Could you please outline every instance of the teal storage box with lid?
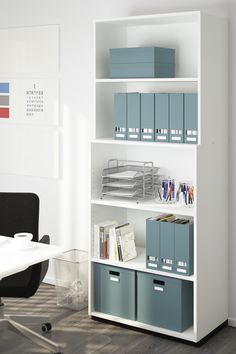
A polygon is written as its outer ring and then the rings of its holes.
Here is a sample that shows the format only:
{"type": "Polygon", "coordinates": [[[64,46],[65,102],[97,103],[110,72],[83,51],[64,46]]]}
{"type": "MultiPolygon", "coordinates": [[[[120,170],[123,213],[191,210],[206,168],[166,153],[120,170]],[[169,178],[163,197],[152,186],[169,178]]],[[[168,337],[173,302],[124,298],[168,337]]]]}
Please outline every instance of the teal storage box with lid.
{"type": "Polygon", "coordinates": [[[175,77],[175,49],[170,48],[152,47],[135,47],[131,48],[110,48],[109,52],[110,74],[110,78],[171,78],[175,77]]]}
{"type": "Polygon", "coordinates": [[[182,332],[193,324],[193,286],[192,282],[178,279],[140,272],[137,272],[137,320],[141,322],[175,331],[182,332]]]}
{"type": "Polygon", "coordinates": [[[135,271],[116,267],[109,266],[97,263],[94,263],[94,307],[95,311],[133,320],[137,319],[136,318],[135,308],[136,304],[136,300],[135,271]]]}

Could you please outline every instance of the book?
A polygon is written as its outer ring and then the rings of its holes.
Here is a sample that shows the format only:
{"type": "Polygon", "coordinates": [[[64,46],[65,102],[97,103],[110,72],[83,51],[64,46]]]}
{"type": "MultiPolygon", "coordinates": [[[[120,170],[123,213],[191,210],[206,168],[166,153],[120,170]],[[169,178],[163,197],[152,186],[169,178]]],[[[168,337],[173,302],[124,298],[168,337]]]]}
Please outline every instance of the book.
{"type": "Polygon", "coordinates": [[[104,248],[104,226],[100,226],[99,235],[99,248],[100,252],[99,253],[99,257],[100,259],[104,259],[104,253],[105,255],[104,248]]]}
{"type": "Polygon", "coordinates": [[[99,250],[100,248],[99,243],[100,239],[99,236],[100,230],[100,226],[96,224],[94,226],[94,234],[92,240],[92,247],[93,257],[95,258],[99,258],[99,250]]]}
{"type": "Polygon", "coordinates": [[[117,246],[116,237],[115,226],[109,229],[109,259],[113,261],[119,261],[118,257],[118,253],[117,246]]]}
{"type": "Polygon", "coordinates": [[[122,260],[124,261],[128,261],[132,259],[137,257],[137,253],[135,243],[135,239],[133,231],[124,235],[120,239],[121,248],[122,252],[122,260]]]}
{"type": "Polygon", "coordinates": [[[136,258],[137,254],[135,243],[135,237],[133,228],[128,222],[127,224],[121,225],[115,228],[117,245],[118,255],[119,261],[128,261],[134,258],[136,258]]]}
{"type": "Polygon", "coordinates": [[[104,259],[109,259],[109,231],[111,227],[112,226],[108,226],[104,228],[104,240],[103,247],[104,259]]]}
{"type": "Polygon", "coordinates": [[[120,238],[121,237],[117,236],[116,241],[117,241],[117,245],[118,257],[119,261],[121,261],[122,263],[123,260],[121,247],[120,238]]]}
{"type": "Polygon", "coordinates": [[[94,225],[94,231],[92,248],[93,250],[93,254],[94,258],[100,258],[104,259],[108,258],[109,254],[108,249],[109,251],[109,231],[110,227],[118,225],[117,224],[116,220],[110,221],[112,220],[107,220],[94,225]]]}

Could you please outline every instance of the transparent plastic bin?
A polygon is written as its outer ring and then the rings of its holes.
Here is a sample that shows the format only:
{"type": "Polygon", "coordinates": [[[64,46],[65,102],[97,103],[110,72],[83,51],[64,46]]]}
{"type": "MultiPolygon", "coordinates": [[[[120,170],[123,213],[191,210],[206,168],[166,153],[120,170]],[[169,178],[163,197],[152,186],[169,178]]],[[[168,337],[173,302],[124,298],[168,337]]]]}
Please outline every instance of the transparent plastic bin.
{"type": "Polygon", "coordinates": [[[56,279],[56,283],[57,305],[68,308],[75,310],[82,310],[88,306],[88,255],[86,251],[82,251],[77,249],[72,249],[65,252],[60,256],[54,258],[54,263],[56,279]]]}

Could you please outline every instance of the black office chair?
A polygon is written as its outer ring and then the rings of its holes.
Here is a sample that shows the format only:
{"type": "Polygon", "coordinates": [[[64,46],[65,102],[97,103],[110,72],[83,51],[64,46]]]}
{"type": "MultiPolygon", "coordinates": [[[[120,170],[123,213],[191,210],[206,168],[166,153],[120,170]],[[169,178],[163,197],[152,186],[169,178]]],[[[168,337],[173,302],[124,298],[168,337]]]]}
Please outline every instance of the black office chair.
{"type": "MultiPolygon", "coordinates": [[[[33,241],[49,244],[49,235],[44,235],[40,241],[38,235],[39,211],[39,199],[37,195],[32,193],[8,193],[2,192],[0,195],[0,235],[12,237],[19,232],[28,232],[33,234],[33,241]]],[[[49,261],[47,261],[31,266],[23,271],[0,280],[0,305],[3,305],[1,297],[29,298],[35,294],[47,272],[49,261]]],[[[4,315],[2,310],[2,319],[4,317],[8,322],[8,328],[24,336],[54,353],[60,353],[59,346],[55,343],[42,336],[17,322],[31,322],[36,320],[41,322],[42,330],[46,332],[51,330],[51,324],[49,320],[49,316],[42,316],[4,315]]]]}

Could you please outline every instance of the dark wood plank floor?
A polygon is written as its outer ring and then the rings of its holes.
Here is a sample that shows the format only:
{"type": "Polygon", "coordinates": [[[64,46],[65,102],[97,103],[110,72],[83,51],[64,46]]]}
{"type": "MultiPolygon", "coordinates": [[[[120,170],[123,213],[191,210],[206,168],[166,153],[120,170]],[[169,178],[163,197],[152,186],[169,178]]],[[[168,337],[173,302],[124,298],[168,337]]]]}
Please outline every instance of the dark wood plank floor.
{"type": "MultiPolygon", "coordinates": [[[[43,313],[50,314],[52,318],[53,330],[51,335],[47,334],[46,336],[60,343],[64,348],[64,354],[136,354],[222,354],[236,354],[236,328],[226,327],[215,335],[199,348],[195,347],[152,335],[114,326],[110,324],[98,322],[90,319],[85,310],[79,312],[71,311],[67,309],[57,307],[56,300],[55,287],[43,284],[40,288],[35,296],[30,299],[4,299],[5,307],[5,312],[12,313],[27,313],[41,314],[43,313]]],[[[0,333],[0,354],[44,354],[48,352],[27,340],[9,331],[4,331],[0,333]]],[[[35,325],[32,329],[40,331],[35,325]]]]}

